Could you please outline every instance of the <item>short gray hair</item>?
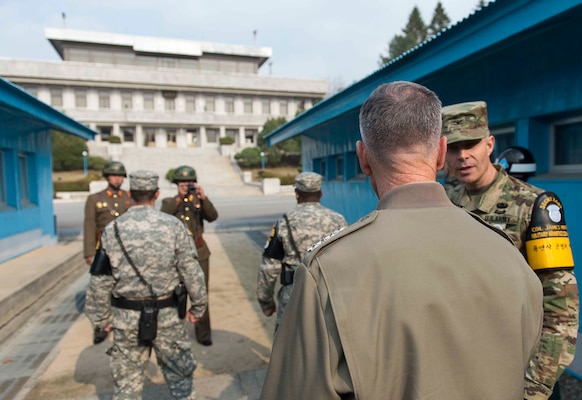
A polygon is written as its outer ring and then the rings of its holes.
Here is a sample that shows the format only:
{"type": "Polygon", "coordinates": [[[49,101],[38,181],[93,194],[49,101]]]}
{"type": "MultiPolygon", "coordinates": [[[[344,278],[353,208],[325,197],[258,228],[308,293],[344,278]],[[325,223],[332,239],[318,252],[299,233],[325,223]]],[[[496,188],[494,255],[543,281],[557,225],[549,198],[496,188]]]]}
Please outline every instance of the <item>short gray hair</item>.
{"type": "Polygon", "coordinates": [[[441,112],[441,101],[434,92],[423,86],[412,82],[397,81],[384,84],[375,89],[362,106],[359,114],[361,136],[368,150],[378,159],[382,159],[391,150],[404,149],[421,144],[426,145],[428,150],[433,150],[437,148],[441,132],[442,121],[441,112]]]}

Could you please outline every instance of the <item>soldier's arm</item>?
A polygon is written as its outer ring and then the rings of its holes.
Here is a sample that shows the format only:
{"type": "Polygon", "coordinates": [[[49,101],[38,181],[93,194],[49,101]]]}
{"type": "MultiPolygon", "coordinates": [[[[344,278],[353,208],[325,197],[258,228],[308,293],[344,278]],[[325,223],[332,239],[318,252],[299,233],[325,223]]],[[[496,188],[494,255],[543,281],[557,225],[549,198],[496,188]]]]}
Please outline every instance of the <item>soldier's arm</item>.
{"type": "Polygon", "coordinates": [[[212,202],[210,201],[208,197],[205,197],[205,199],[201,201],[201,205],[202,215],[204,219],[210,222],[215,221],[218,217],[218,213],[212,202]]]}
{"type": "Polygon", "coordinates": [[[531,360],[526,375],[525,399],[532,400],[546,399],[550,396],[552,387],[572,361],[574,357],[578,330],[579,300],[576,279],[572,269],[554,269],[537,272],[542,283],[544,294],[544,317],[541,338],[534,356],[531,360]]]}
{"type": "Polygon", "coordinates": [[[262,261],[259,267],[257,279],[257,286],[256,291],[257,299],[263,311],[276,311],[276,305],[274,301],[274,292],[277,280],[281,271],[281,261],[274,259],[262,256],[262,261]]]}
{"type": "Polygon", "coordinates": [[[85,308],[85,313],[94,326],[97,328],[103,329],[111,323],[112,319],[110,301],[111,292],[115,284],[113,277],[109,275],[92,275],[86,291],[85,308]]]}
{"type": "Polygon", "coordinates": [[[83,253],[86,260],[94,256],[96,249],[96,208],[95,201],[92,196],[89,196],[86,201],[84,211],[83,239],[83,253]]]}
{"type": "Polygon", "coordinates": [[[199,265],[197,251],[193,240],[188,234],[185,228],[181,223],[177,223],[176,227],[176,252],[178,273],[188,292],[191,306],[190,311],[196,318],[200,319],[203,315],[207,306],[207,295],[204,277],[204,273],[199,265]]]}

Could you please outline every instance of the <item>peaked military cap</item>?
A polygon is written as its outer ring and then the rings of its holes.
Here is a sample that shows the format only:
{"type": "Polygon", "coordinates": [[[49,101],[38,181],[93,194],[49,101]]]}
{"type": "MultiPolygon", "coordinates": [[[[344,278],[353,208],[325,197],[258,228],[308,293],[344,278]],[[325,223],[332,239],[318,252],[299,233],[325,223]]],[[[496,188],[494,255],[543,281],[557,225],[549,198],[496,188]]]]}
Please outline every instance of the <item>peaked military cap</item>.
{"type": "Polygon", "coordinates": [[[153,171],[145,170],[139,170],[134,172],[130,173],[130,190],[141,191],[156,191],[158,188],[158,181],[159,177],[157,173],[153,171]]]}
{"type": "Polygon", "coordinates": [[[295,189],[302,192],[316,192],[321,190],[321,184],[323,176],[314,172],[304,172],[297,175],[295,179],[295,189]]]}
{"type": "Polygon", "coordinates": [[[474,102],[466,102],[443,107],[442,112],[442,136],[447,137],[447,144],[450,144],[462,141],[478,140],[487,137],[489,133],[487,113],[487,104],[483,101],[476,101],[474,102]]]}

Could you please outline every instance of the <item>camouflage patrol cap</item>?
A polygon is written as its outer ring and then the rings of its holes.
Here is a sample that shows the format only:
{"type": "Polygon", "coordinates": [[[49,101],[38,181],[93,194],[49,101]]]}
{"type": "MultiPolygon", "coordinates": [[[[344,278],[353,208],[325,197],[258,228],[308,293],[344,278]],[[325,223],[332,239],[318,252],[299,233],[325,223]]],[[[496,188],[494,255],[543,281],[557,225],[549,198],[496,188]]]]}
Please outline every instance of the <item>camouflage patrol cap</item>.
{"type": "Polygon", "coordinates": [[[447,144],[457,143],[455,142],[483,139],[489,135],[487,112],[487,104],[483,101],[475,101],[456,104],[448,106],[442,108],[442,136],[447,137],[447,144]]]}
{"type": "Polygon", "coordinates": [[[130,173],[130,190],[139,191],[156,191],[158,188],[158,181],[159,177],[157,173],[153,171],[145,170],[139,170],[134,172],[130,173]]]}
{"type": "Polygon", "coordinates": [[[316,192],[321,190],[321,184],[323,176],[314,172],[304,172],[297,175],[295,179],[295,190],[303,192],[316,192]]]}

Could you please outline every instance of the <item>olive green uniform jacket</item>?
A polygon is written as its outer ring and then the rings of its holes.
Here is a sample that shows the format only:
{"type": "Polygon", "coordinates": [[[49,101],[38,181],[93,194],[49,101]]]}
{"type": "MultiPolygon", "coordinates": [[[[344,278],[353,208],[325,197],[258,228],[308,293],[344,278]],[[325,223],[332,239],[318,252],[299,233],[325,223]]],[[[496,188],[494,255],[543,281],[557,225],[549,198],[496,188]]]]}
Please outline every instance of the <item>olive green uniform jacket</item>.
{"type": "Polygon", "coordinates": [[[97,243],[106,225],[113,220],[127,211],[131,205],[131,199],[128,193],[122,190],[114,191],[110,187],[100,192],[88,196],[85,205],[84,217],[83,246],[84,257],[91,257],[95,255],[97,243]]]}
{"type": "Polygon", "coordinates": [[[162,199],[161,211],[175,216],[181,220],[185,225],[189,233],[194,239],[198,253],[198,260],[207,260],[210,255],[210,251],[206,243],[203,238],[204,229],[203,224],[204,220],[211,222],[218,218],[218,213],[213,204],[207,196],[204,200],[200,201],[200,207],[198,210],[194,203],[184,203],[181,196],[178,195],[173,197],[162,199]],[[200,216],[198,217],[198,212],[200,216]]]}
{"type": "Polygon", "coordinates": [[[261,399],[358,399],[513,400],[522,399],[525,369],[539,339],[542,321],[542,290],[539,280],[513,245],[499,233],[452,204],[447,198],[443,187],[435,181],[403,185],[389,191],[380,201],[378,209],[313,249],[296,272],[293,292],[281,325],[276,335],[261,399]]]}

